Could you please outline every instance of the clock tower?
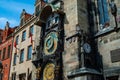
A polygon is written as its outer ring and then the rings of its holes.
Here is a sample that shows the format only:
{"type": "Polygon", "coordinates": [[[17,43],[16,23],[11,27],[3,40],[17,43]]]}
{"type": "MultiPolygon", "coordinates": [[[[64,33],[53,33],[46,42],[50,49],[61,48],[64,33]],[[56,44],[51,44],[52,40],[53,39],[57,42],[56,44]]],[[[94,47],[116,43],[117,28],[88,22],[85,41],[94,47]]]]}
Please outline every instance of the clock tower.
{"type": "Polygon", "coordinates": [[[62,11],[58,11],[59,8],[60,10],[61,5],[61,1],[59,2],[60,1],[48,0],[45,0],[41,1],[41,3],[45,3],[45,5],[42,9],[40,14],[39,15],[39,22],[38,22],[42,28],[41,29],[40,45],[39,52],[40,52],[39,55],[40,56],[38,60],[37,67],[37,76],[36,76],[38,80],[63,80],[63,65],[62,54],[64,50],[64,13],[62,11]]]}
{"type": "Polygon", "coordinates": [[[92,0],[87,1],[87,0],[41,0],[41,1],[45,3],[44,8],[43,6],[41,12],[40,10],[39,19],[39,25],[42,27],[41,32],[39,53],[40,57],[38,63],[39,72],[38,75],[38,80],[103,80],[101,70],[102,68],[98,61],[99,56],[97,52],[95,42],[92,36],[93,36],[92,33],[93,29],[90,29],[93,27],[91,22],[92,22],[91,18],[88,16],[92,16],[91,13],[92,12],[90,7],[92,7],[89,2],[92,0]],[[90,10],[87,9],[89,8],[90,10]]]}

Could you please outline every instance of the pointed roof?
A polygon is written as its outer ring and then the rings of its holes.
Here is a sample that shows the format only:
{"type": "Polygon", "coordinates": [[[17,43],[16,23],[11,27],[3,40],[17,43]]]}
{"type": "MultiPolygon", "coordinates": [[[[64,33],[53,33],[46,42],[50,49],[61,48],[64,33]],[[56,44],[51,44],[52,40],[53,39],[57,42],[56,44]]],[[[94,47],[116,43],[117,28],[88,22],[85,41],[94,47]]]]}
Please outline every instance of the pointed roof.
{"type": "Polygon", "coordinates": [[[21,17],[27,12],[25,11],[27,10],[23,9],[20,17],[21,17]]]}
{"type": "Polygon", "coordinates": [[[7,20],[6,24],[5,29],[9,29],[10,27],[9,26],[10,24],[7,20]]]}
{"type": "Polygon", "coordinates": [[[21,14],[21,19],[24,15],[24,20],[26,20],[32,16],[31,14],[27,13],[25,9],[24,8],[21,14]]]}

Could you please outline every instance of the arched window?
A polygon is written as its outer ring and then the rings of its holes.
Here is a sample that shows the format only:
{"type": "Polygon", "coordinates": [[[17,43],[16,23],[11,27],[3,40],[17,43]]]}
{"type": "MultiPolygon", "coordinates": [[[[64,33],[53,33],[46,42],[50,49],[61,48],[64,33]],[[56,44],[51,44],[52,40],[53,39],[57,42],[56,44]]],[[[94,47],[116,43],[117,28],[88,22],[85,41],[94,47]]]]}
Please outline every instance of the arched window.
{"type": "Polygon", "coordinates": [[[109,23],[109,19],[108,8],[107,0],[98,0],[98,4],[99,18],[99,24],[104,26],[106,23],[109,23]]]}

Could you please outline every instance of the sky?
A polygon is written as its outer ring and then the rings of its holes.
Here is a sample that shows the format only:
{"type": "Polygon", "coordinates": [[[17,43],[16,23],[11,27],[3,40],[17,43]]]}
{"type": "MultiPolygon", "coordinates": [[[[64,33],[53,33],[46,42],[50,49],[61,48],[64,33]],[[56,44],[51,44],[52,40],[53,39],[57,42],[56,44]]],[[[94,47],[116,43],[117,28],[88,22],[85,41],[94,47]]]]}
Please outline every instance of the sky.
{"type": "Polygon", "coordinates": [[[7,21],[10,23],[10,27],[14,27],[19,25],[20,21],[20,15],[23,9],[27,10],[25,11],[31,14],[35,13],[34,12],[34,6],[35,0],[0,0],[0,29],[4,29],[5,25],[7,21]]]}

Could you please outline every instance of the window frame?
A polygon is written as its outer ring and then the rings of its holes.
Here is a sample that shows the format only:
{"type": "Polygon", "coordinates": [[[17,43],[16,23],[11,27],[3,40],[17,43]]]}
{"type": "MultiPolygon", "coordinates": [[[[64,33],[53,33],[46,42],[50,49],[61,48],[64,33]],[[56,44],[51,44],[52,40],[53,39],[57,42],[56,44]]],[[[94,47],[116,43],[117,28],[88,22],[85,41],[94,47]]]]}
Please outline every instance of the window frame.
{"type": "Polygon", "coordinates": [[[99,4],[97,8],[98,12],[97,10],[98,17],[99,15],[98,21],[99,19],[98,31],[96,32],[98,32],[107,28],[107,27],[111,27],[109,26],[110,24],[110,19],[109,10],[108,9],[109,5],[108,4],[110,3],[107,3],[107,0],[100,0],[102,1],[97,1],[97,4],[99,4]],[[107,6],[107,7],[106,8],[106,6],[107,6]]]}
{"type": "Polygon", "coordinates": [[[12,74],[12,80],[16,80],[16,72],[15,72],[13,73],[12,74]]]}
{"type": "Polygon", "coordinates": [[[22,49],[20,55],[20,57],[19,62],[22,63],[24,62],[24,49],[22,49]],[[22,57],[23,57],[23,58],[22,59],[22,57]]]}
{"type": "Polygon", "coordinates": [[[11,45],[8,46],[7,58],[10,58],[11,50],[11,45]]]}
{"type": "Polygon", "coordinates": [[[20,35],[16,36],[16,45],[18,45],[19,41],[19,36],[20,35]]]}
{"type": "Polygon", "coordinates": [[[29,38],[30,36],[31,32],[33,36],[34,32],[34,26],[32,26],[34,25],[30,26],[29,31],[29,38]],[[31,30],[32,28],[32,32],[31,30]]]}
{"type": "Polygon", "coordinates": [[[25,41],[26,39],[26,30],[22,32],[22,41],[25,41]]]}
{"type": "Polygon", "coordinates": [[[3,48],[2,59],[3,61],[6,57],[6,48],[7,47],[3,48]]]}
{"type": "Polygon", "coordinates": [[[40,11],[41,6],[40,8],[40,6],[42,5],[37,5],[35,9],[35,14],[37,17],[40,11]]]}
{"type": "Polygon", "coordinates": [[[17,61],[17,53],[14,53],[13,65],[16,65],[17,61]]]}
{"type": "Polygon", "coordinates": [[[27,60],[31,60],[32,58],[32,45],[30,45],[29,47],[28,45],[27,54],[27,60]],[[31,53],[29,53],[29,48],[31,48],[31,53]],[[30,57],[28,56],[31,55],[30,57]]]}

